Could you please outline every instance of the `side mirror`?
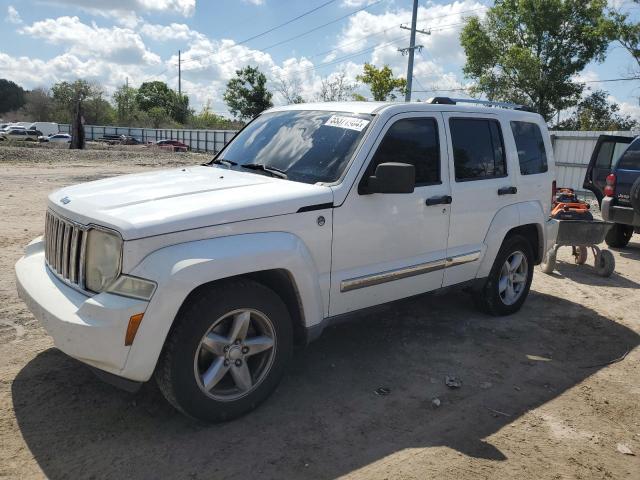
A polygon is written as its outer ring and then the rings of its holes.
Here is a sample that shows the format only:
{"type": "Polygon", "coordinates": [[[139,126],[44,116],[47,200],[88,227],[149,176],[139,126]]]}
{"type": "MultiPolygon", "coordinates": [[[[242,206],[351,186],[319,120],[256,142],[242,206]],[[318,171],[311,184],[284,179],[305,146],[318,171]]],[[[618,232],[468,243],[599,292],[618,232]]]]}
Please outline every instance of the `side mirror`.
{"type": "Polygon", "coordinates": [[[367,186],[363,193],[383,193],[390,194],[413,193],[415,186],[415,166],[403,163],[390,162],[388,163],[382,163],[378,165],[375,171],[375,175],[369,177],[367,186]]]}

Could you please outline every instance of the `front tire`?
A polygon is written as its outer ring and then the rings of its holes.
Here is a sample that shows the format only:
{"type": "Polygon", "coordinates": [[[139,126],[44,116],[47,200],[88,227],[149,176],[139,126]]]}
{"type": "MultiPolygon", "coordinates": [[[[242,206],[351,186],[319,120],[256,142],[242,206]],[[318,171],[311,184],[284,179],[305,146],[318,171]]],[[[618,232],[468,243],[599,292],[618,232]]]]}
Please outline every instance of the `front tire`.
{"type": "Polygon", "coordinates": [[[476,303],[480,309],[490,314],[497,316],[509,315],[518,311],[524,302],[528,294],[532,280],[534,260],[531,246],[528,240],[520,235],[514,235],[505,239],[498,253],[484,287],[475,296],[476,303]]]}
{"type": "Polygon", "coordinates": [[[174,407],[191,417],[210,422],[226,421],[240,416],[255,408],[271,394],[281,380],[293,350],[293,329],[287,308],[278,295],[262,284],[249,280],[241,280],[221,284],[201,291],[179,315],[164,348],[156,370],[155,378],[163,394],[174,407]]]}
{"type": "Polygon", "coordinates": [[[620,224],[614,224],[609,230],[605,237],[605,241],[609,247],[616,248],[622,248],[626,246],[629,242],[633,234],[633,226],[626,225],[620,224]]]}

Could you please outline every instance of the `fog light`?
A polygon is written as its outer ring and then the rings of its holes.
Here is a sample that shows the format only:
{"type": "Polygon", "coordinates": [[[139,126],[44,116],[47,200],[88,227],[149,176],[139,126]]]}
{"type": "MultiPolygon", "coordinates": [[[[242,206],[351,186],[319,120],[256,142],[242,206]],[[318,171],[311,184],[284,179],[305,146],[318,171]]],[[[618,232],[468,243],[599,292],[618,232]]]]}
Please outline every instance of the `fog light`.
{"type": "Polygon", "coordinates": [[[130,346],[133,342],[144,315],[144,313],[140,313],[134,315],[130,317],[126,333],[125,340],[125,346],[130,346]]]}

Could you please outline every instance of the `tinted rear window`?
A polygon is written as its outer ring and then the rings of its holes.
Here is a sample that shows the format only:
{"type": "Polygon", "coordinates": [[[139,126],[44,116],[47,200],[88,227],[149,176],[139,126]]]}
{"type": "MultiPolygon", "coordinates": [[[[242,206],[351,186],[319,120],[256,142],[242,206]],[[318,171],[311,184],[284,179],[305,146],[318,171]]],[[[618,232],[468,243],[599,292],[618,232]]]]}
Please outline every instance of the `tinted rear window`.
{"type": "Polygon", "coordinates": [[[529,175],[547,172],[548,168],[546,153],[543,137],[541,132],[539,126],[534,123],[518,121],[511,121],[511,126],[518,154],[521,175],[529,175]]]}
{"type": "Polygon", "coordinates": [[[618,162],[616,168],[621,169],[640,170],[640,137],[638,137],[630,144],[627,150],[623,153],[618,162]]]}
{"type": "Polygon", "coordinates": [[[457,181],[478,180],[506,176],[506,163],[503,140],[499,122],[492,119],[466,118],[453,118],[449,120],[454,157],[455,171],[455,177],[457,181]]]}

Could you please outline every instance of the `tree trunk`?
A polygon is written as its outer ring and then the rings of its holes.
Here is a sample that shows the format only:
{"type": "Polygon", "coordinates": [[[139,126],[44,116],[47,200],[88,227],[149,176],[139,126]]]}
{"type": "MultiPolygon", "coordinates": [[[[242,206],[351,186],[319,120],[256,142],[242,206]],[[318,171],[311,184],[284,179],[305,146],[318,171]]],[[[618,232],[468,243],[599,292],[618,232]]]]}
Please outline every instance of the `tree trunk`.
{"type": "Polygon", "coordinates": [[[76,104],[75,112],[72,124],[72,129],[71,133],[72,137],[69,149],[85,149],[85,143],[84,120],[82,113],[82,105],[81,101],[77,101],[76,104]]]}

